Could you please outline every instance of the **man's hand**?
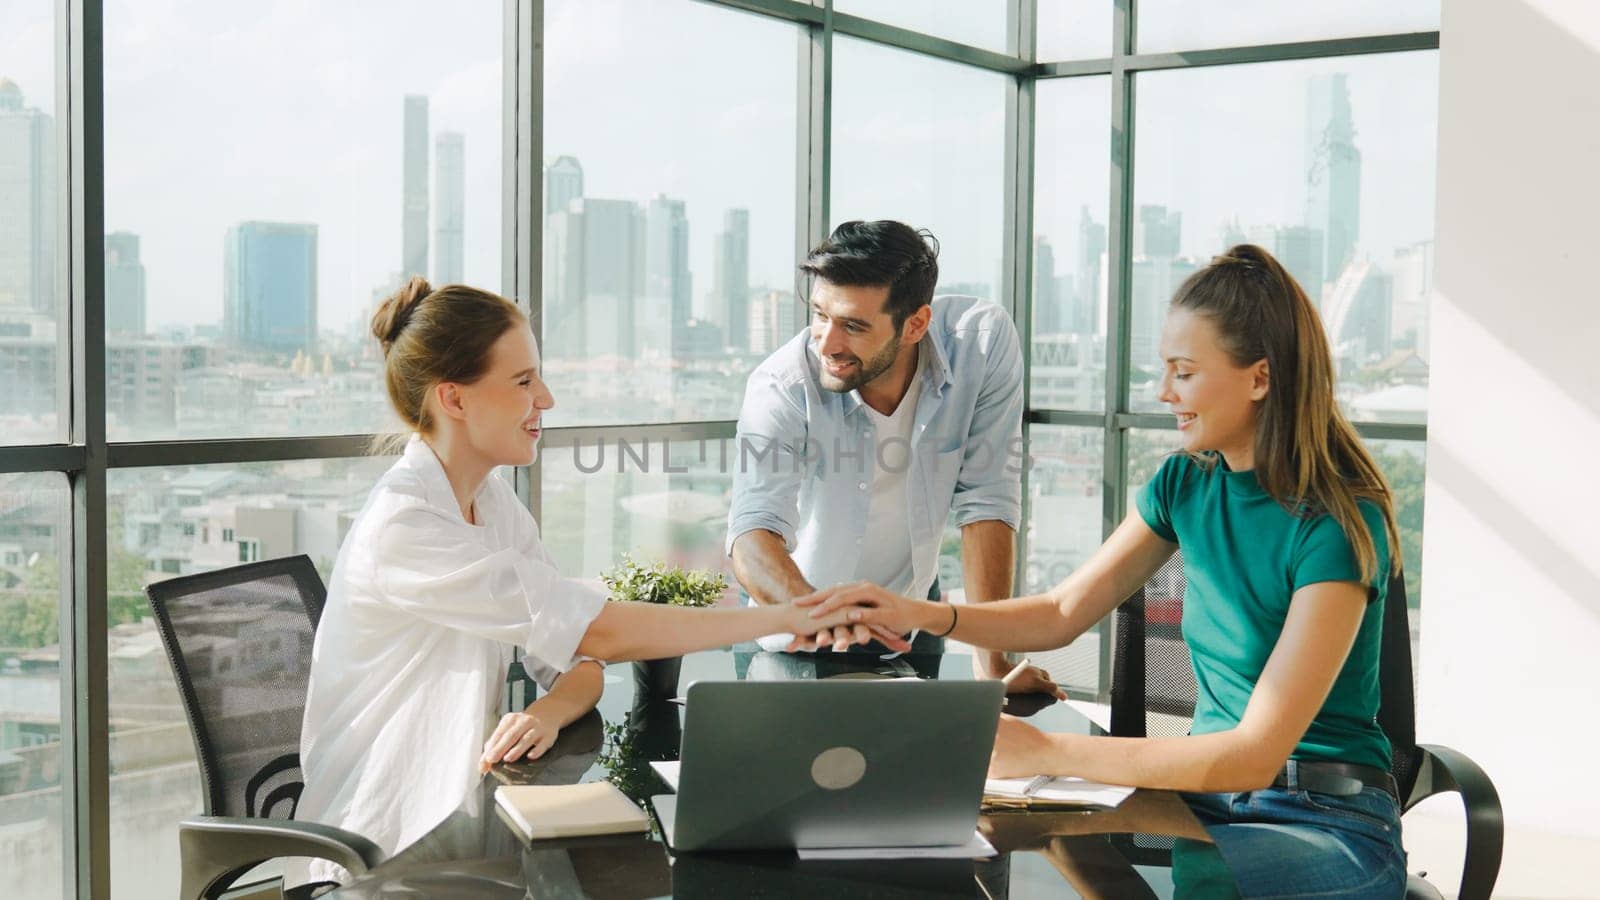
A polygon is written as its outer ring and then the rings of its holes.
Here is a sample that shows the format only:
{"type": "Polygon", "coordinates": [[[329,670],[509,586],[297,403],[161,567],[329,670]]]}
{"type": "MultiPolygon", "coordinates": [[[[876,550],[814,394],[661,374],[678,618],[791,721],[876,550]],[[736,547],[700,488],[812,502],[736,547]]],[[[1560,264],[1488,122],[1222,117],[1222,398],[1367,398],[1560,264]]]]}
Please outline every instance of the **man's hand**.
{"type": "Polygon", "coordinates": [[[937,605],[899,596],[869,582],[864,581],[822,590],[794,600],[795,607],[809,608],[811,617],[822,619],[842,613],[847,614],[850,624],[869,627],[874,633],[904,635],[919,627],[917,617],[920,607],[937,605]]]}
{"type": "Polygon", "coordinates": [[[813,604],[790,604],[791,622],[788,630],[796,636],[787,648],[790,652],[797,650],[814,650],[822,646],[831,646],[836,652],[844,652],[852,644],[867,644],[876,638],[892,649],[902,652],[909,650],[910,644],[893,631],[848,622],[852,607],[841,603],[836,609],[821,615],[814,613],[813,604]]]}
{"type": "Polygon", "coordinates": [[[560,728],[539,710],[539,701],[534,701],[525,711],[505,714],[486,743],[480,762],[480,773],[487,772],[493,765],[524,759],[537,759],[547,752],[559,735],[560,728]]]}
{"type": "Polygon", "coordinates": [[[1024,777],[1048,773],[1058,750],[1051,736],[1032,725],[1015,717],[1001,714],[988,772],[989,777],[996,778],[1024,777]]]}

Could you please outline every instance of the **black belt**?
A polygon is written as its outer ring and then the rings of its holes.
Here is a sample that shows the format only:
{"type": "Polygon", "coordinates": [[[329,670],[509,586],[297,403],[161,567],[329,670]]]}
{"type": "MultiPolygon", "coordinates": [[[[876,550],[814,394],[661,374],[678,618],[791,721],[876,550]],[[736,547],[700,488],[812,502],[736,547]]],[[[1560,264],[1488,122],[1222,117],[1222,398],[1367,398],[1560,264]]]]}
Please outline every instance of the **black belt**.
{"type": "Polygon", "coordinates": [[[1337,796],[1347,796],[1359,793],[1366,787],[1382,788],[1399,802],[1398,785],[1390,772],[1373,767],[1345,763],[1321,761],[1304,761],[1291,759],[1273,780],[1273,787],[1312,791],[1337,796]]]}

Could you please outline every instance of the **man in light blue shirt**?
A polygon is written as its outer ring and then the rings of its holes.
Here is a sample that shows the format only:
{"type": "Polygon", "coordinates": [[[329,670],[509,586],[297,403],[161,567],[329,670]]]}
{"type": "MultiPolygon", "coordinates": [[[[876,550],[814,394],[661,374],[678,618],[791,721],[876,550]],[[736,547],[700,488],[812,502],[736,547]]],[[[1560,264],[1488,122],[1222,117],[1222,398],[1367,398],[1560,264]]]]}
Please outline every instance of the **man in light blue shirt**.
{"type": "MultiPolygon", "coordinates": [[[[814,277],[810,327],[777,350],[750,376],[739,421],[727,547],[738,579],[754,603],[781,603],[838,584],[867,579],[903,595],[926,596],[937,584],[937,561],[945,523],[952,512],[962,533],[962,568],[967,602],[982,602],[1011,596],[1016,529],[1020,518],[1022,360],[1016,328],[1004,310],[992,302],[964,296],[932,297],[938,277],[937,246],[931,235],[892,221],[842,223],[799,267],[814,277]]],[[[1031,666],[1010,679],[1012,690],[1056,691],[1047,674],[1031,666]]],[[[974,667],[980,677],[1002,677],[1012,668],[1001,653],[978,653],[974,667]]],[[[912,642],[915,653],[941,653],[943,641],[923,633],[912,642]]],[[[790,635],[762,639],[763,649],[782,650],[790,635]]],[[[881,645],[857,646],[861,651],[882,653],[881,645]]],[[[831,635],[841,648],[847,634],[831,635]]]]}

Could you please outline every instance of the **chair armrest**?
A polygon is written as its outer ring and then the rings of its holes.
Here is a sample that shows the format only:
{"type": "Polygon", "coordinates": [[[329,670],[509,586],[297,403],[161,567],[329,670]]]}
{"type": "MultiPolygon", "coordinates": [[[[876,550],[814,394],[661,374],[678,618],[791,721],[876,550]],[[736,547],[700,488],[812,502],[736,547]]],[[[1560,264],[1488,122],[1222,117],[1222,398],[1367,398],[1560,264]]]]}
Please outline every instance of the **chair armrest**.
{"type": "Polygon", "coordinates": [[[1459,900],[1473,900],[1490,897],[1502,860],[1504,826],[1502,808],[1497,791],[1486,773],[1469,757],[1449,747],[1438,745],[1418,745],[1424,754],[1415,787],[1403,807],[1408,810],[1425,798],[1447,792],[1455,792],[1461,795],[1466,817],[1466,845],[1459,900]]]}
{"type": "Polygon", "coordinates": [[[200,900],[256,865],[271,859],[286,857],[310,857],[331,861],[358,876],[381,863],[387,857],[382,849],[365,837],[339,828],[318,823],[259,818],[198,816],[182,820],[179,824],[179,838],[182,873],[182,900],[200,900]]]}

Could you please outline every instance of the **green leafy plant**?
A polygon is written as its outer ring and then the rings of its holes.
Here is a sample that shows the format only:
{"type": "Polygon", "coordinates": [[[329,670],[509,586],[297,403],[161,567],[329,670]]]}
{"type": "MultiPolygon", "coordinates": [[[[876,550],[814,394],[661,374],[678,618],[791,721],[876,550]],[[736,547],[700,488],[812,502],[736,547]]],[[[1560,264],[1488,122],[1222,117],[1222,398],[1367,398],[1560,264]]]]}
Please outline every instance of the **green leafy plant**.
{"type": "Polygon", "coordinates": [[[623,562],[601,576],[613,599],[688,607],[704,607],[713,605],[728,587],[724,574],[682,569],[659,561],[643,564],[636,561],[629,555],[624,555],[623,562]]]}

